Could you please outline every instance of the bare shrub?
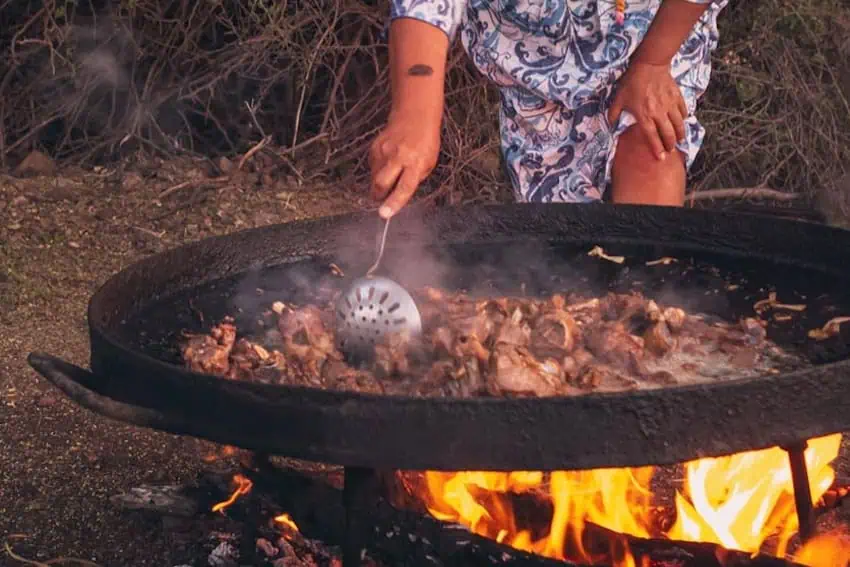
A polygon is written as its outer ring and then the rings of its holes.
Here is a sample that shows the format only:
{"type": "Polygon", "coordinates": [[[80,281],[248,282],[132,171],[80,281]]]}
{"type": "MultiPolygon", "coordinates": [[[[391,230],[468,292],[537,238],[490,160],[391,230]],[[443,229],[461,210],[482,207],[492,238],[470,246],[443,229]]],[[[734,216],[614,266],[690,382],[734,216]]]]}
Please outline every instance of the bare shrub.
{"type": "MultiPolygon", "coordinates": [[[[266,139],[276,158],[276,169],[302,181],[364,183],[368,144],[384,120],[389,98],[385,47],[382,36],[388,10],[385,0],[209,0],[202,2],[168,2],[161,0],[0,0],[0,47],[5,67],[0,73],[0,158],[5,167],[36,147],[64,160],[89,163],[113,159],[138,150],[169,154],[236,155],[266,139]]],[[[712,86],[698,113],[708,129],[705,148],[691,174],[695,189],[718,187],[768,186],[793,193],[836,186],[850,158],[850,9],[843,0],[734,0],[721,17],[721,45],[715,57],[712,86]]],[[[452,49],[442,156],[425,198],[454,201],[503,199],[510,196],[499,159],[497,118],[498,93],[477,76],[458,45],[452,49]]]]}

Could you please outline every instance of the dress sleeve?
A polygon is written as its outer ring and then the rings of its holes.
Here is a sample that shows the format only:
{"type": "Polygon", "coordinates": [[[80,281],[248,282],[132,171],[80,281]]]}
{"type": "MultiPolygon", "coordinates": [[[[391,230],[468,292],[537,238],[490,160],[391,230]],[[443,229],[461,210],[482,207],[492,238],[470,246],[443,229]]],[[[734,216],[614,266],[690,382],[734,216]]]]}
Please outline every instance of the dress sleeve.
{"type": "Polygon", "coordinates": [[[413,18],[430,24],[444,31],[452,42],[460,25],[467,0],[391,0],[391,21],[400,18],[413,18]]]}

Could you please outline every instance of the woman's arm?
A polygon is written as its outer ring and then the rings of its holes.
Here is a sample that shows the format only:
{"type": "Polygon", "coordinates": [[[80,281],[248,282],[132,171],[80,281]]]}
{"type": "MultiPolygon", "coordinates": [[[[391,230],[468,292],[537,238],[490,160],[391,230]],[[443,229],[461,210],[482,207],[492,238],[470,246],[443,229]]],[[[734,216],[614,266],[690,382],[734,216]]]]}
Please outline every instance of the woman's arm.
{"type": "Polygon", "coordinates": [[[444,91],[446,67],[449,45],[460,23],[465,0],[392,0],[392,21],[389,32],[390,76],[392,101],[388,123],[372,144],[370,151],[370,166],[372,174],[372,198],[383,202],[378,213],[385,218],[392,216],[408,202],[424,179],[436,166],[439,153],[441,124],[444,105],[444,91]]]}
{"type": "Polygon", "coordinates": [[[712,2],[712,0],[663,0],[656,15],[651,24],[649,30],[632,57],[632,61],[656,65],[669,64],[687,38],[699,19],[712,2]]]}
{"type": "Polygon", "coordinates": [[[410,112],[421,113],[426,117],[439,123],[443,110],[445,74],[449,40],[445,33],[433,25],[417,19],[404,17],[393,20],[390,29],[389,47],[390,63],[390,79],[392,98],[391,117],[400,113],[405,114],[410,112]]]}

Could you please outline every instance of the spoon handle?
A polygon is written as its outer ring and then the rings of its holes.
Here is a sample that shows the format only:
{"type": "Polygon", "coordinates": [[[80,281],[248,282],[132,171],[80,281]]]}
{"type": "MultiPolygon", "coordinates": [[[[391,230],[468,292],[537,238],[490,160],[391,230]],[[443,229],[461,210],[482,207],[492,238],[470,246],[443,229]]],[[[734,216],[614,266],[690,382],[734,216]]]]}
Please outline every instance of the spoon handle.
{"type": "Polygon", "coordinates": [[[368,277],[372,276],[377,269],[382,259],[387,238],[388,231],[390,220],[388,217],[385,222],[384,229],[378,246],[377,255],[375,262],[369,269],[366,273],[367,278],[368,277]]]}

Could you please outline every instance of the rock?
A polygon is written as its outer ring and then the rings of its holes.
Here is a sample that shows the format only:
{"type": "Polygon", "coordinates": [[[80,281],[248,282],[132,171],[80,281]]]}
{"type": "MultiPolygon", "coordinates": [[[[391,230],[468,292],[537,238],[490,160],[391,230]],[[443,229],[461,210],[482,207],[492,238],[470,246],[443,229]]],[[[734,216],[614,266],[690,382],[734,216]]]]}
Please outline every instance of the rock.
{"type": "Polygon", "coordinates": [[[54,173],[56,169],[55,162],[48,156],[36,150],[27,155],[21,163],[15,168],[15,175],[20,177],[31,176],[49,175],[54,173]]]}
{"type": "Polygon", "coordinates": [[[123,190],[132,190],[138,188],[142,184],[143,180],[140,174],[133,172],[129,172],[124,175],[121,181],[121,186],[123,190]]]}
{"type": "Polygon", "coordinates": [[[274,546],[271,542],[264,538],[258,538],[256,541],[256,548],[264,553],[267,557],[272,558],[278,555],[279,549],[274,546]]]}
{"type": "Polygon", "coordinates": [[[16,197],[11,201],[10,205],[14,207],[23,205],[27,204],[28,200],[29,199],[25,196],[21,195],[21,196],[16,197]]]}
{"type": "Polygon", "coordinates": [[[55,405],[58,401],[56,397],[48,394],[41,397],[37,402],[38,407],[49,407],[55,405]]]}
{"type": "Polygon", "coordinates": [[[208,557],[208,564],[212,567],[237,567],[238,552],[234,546],[227,542],[222,542],[212,551],[208,557]]]}
{"type": "Polygon", "coordinates": [[[846,229],[850,228],[850,172],[826,185],[814,193],[814,205],[817,211],[823,215],[827,224],[834,227],[846,229]]]}
{"type": "Polygon", "coordinates": [[[234,170],[235,166],[231,160],[223,156],[218,160],[217,165],[218,167],[222,173],[222,174],[226,175],[230,173],[234,170]]]}

